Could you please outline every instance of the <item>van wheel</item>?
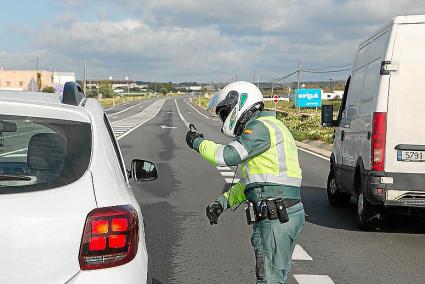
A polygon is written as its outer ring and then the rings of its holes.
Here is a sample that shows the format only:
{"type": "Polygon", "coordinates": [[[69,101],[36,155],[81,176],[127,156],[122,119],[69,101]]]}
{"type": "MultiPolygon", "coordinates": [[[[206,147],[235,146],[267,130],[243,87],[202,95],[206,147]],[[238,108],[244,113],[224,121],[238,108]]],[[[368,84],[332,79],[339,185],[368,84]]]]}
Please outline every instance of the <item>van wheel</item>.
{"type": "Polygon", "coordinates": [[[378,224],[379,219],[378,208],[367,201],[365,197],[363,192],[361,192],[358,198],[357,207],[357,213],[358,225],[361,230],[374,230],[378,224]]]}
{"type": "Polygon", "coordinates": [[[327,186],[327,192],[328,200],[331,206],[336,207],[344,207],[348,205],[350,201],[351,195],[344,192],[341,192],[336,183],[336,182],[333,170],[331,170],[328,177],[327,186]]]}

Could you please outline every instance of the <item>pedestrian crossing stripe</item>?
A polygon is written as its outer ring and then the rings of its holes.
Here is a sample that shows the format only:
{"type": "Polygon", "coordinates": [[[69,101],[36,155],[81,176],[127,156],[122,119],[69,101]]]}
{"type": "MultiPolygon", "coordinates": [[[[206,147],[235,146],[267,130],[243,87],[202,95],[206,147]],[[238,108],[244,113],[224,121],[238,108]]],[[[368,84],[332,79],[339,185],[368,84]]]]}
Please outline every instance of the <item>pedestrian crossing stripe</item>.
{"type": "Polygon", "coordinates": [[[297,274],[293,275],[296,281],[300,284],[335,284],[331,278],[329,276],[325,275],[316,275],[300,274],[297,274]]]}
{"type": "Polygon", "coordinates": [[[293,260],[312,261],[313,259],[301,246],[297,244],[295,247],[292,257],[293,260]]]}
{"type": "Polygon", "coordinates": [[[233,172],[220,172],[222,176],[228,177],[232,177],[236,174],[233,172]]]}

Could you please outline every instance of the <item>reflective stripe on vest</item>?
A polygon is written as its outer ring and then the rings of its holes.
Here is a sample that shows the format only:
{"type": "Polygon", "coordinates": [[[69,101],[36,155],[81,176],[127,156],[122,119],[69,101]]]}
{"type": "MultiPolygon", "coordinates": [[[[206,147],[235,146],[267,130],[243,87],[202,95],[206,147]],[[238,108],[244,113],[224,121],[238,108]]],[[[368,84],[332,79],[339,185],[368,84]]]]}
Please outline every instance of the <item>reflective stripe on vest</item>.
{"type": "Polygon", "coordinates": [[[255,183],[272,183],[293,186],[300,187],[302,179],[301,171],[298,160],[298,151],[294,140],[290,132],[280,121],[273,117],[260,117],[256,119],[262,121],[264,125],[269,129],[271,145],[267,151],[250,159],[243,163],[243,176],[246,181],[246,184],[255,183]]]}

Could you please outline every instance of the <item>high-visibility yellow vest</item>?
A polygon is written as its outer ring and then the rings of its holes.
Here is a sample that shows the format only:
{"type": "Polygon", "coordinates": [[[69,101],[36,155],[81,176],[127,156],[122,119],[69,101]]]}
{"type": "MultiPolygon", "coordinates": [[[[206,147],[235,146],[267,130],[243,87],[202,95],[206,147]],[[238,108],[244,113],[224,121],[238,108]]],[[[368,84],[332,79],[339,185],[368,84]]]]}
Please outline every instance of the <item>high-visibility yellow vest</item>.
{"type": "Polygon", "coordinates": [[[302,171],[299,165],[298,156],[298,151],[294,140],[290,132],[284,124],[274,117],[271,116],[257,117],[256,119],[261,121],[267,127],[270,134],[271,145],[268,150],[243,162],[242,169],[242,176],[246,185],[253,183],[269,183],[292,186],[301,187],[302,177],[302,171]]]}

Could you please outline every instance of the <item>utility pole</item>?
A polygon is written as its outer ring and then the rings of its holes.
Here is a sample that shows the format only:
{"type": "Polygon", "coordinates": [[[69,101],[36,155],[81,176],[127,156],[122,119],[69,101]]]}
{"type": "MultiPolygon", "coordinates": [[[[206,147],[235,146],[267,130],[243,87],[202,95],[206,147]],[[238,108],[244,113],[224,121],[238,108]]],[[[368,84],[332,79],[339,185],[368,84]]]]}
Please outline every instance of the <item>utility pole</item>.
{"type": "Polygon", "coordinates": [[[260,75],[258,75],[257,80],[258,78],[257,85],[257,86],[260,90],[260,75]]]}
{"type": "Polygon", "coordinates": [[[271,93],[271,97],[273,97],[274,87],[275,82],[273,80],[272,84],[271,93]]]}
{"type": "Polygon", "coordinates": [[[83,89],[84,94],[86,94],[87,76],[87,63],[85,59],[84,61],[84,74],[83,89]]]}

